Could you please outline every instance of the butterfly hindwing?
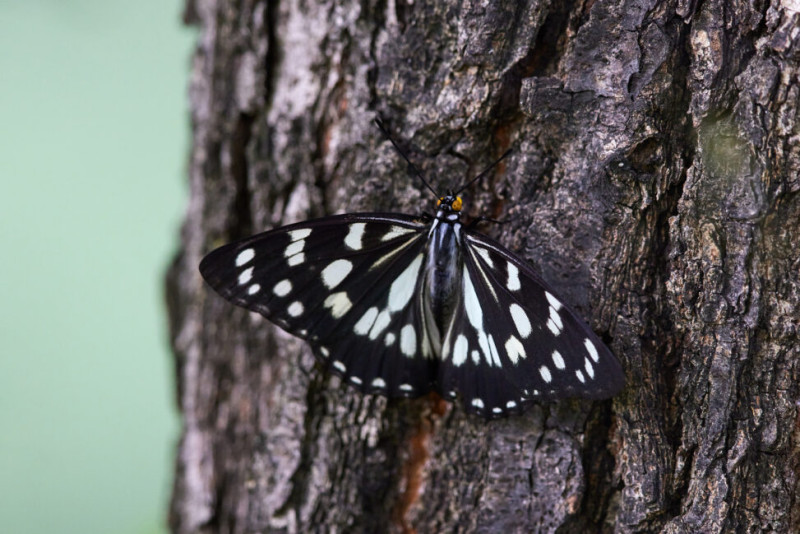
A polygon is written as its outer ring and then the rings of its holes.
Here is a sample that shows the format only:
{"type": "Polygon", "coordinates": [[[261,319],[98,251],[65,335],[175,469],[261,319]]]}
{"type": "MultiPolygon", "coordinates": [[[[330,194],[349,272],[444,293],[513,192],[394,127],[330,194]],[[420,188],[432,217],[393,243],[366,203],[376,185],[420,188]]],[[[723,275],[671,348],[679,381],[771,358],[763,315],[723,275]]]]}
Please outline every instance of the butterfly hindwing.
{"type": "Polygon", "coordinates": [[[288,331],[309,341],[315,354],[347,382],[364,392],[377,392],[392,397],[421,395],[430,390],[434,364],[430,354],[425,354],[419,295],[427,226],[417,218],[394,214],[346,214],[286,226],[224,246],[210,253],[201,263],[200,270],[210,285],[227,300],[259,313],[288,331]]]}
{"type": "Polygon", "coordinates": [[[623,384],[623,374],[618,361],[580,318],[556,296],[554,292],[528,265],[496,242],[483,235],[467,232],[464,236],[463,298],[445,346],[438,380],[445,395],[451,388],[459,388],[467,410],[488,417],[502,416],[515,412],[534,399],[580,396],[588,398],[608,398],[620,390],[623,384]]]}

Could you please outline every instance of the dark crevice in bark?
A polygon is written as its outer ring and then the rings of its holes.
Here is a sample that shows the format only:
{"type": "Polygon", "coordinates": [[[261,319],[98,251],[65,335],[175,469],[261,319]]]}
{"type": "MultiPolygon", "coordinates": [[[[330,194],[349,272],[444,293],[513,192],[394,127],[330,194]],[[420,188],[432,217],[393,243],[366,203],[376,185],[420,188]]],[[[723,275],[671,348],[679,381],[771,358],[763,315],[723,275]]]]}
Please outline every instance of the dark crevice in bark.
{"type": "MultiPolygon", "coordinates": [[[[544,22],[540,27],[535,40],[525,56],[505,72],[502,79],[496,105],[490,115],[497,117],[500,128],[515,129],[508,121],[519,117],[519,100],[522,80],[531,77],[546,77],[556,72],[563,52],[564,42],[569,25],[571,13],[575,6],[575,2],[570,1],[556,3],[550,6],[550,10],[544,22]]],[[[499,145],[506,149],[509,145],[502,142],[510,137],[506,135],[500,135],[501,141],[499,145]]]]}
{"type": "Polygon", "coordinates": [[[253,233],[253,216],[250,205],[252,195],[249,186],[249,174],[248,170],[249,160],[248,148],[251,137],[254,118],[250,115],[241,113],[236,123],[230,142],[230,174],[236,189],[232,208],[236,218],[234,225],[229,231],[229,239],[236,239],[248,236],[253,233]]]}
{"type": "Polygon", "coordinates": [[[408,25],[409,16],[411,18],[415,2],[407,0],[395,0],[395,16],[398,22],[400,33],[404,33],[408,25]]]}
{"type": "MultiPolygon", "coordinates": [[[[644,138],[633,146],[624,158],[635,178],[653,197],[638,215],[637,235],[647,236],[649,242],[638,262],[648,266],[641,286],[636,288],[642,308],[641,362],[634,365],[634,388],[636,380],[646,379],[654,393],[646,396],[634,396],[638,402],[654,403],[641,409],[640,414],[658,418],[648,421],[643,431],[656,433],[650,440],[664,446],[650,453],[657,456],[658,462],[654,467],[664,472],[658,479],[661,487],[650,488],[653,508],[643,515],[637,516],[639,523],[630,526],[636,531],[660,531],[669,520],[682,514],[682,500],[688,490],[675,464],[677,460],[673,455],[682,445],[680,404],[686,399],[675,398],[683,353],[683,341],[674,337],[677,330],[676,319],[668,304],[671,299],[668,288],[673,266],[671,258],[680,253],[669,236],[673,217],[677,214],[687,176],[687,170],[694,164],[696,136],[687,114],[690,106],[690,93],[686,90],[688,58],[685,49],[677,46],[673,55],[660,68],[670,68],[671,86],[662,100],[662,107],[651,114],[660,126],[661,134],[644,138]],[[673,171],[664,176],[664,168],[673,171]]],[[[669,28],[675,42],[682,43],[688,38],[688,27],[679,23],[669,28]]]]}
{"type": "MultiPolygon", "coordinates": [[[[674,320],[666,310],[653,310],[656,312],[651,319],[654,332],[643,340],[645,354],[653,355],[655,362],[654,375],[663,386],[658,389],[661,405],[657,412],[664,415],[663,427],[664,436],[672,451],[676,450],[681,444],[680,420],[670,405],[677,387],[680,364],[680,340],[660,342],[656,340],[669,340],[675,329],[674,320]]],[[[651,259],[657,271],[653,274],[655,285],[652,289],[654,295],[663,302],[667,301],[667,284],[670,274],[670,268],[664,260],[670,247],[669,230],[671,214],[675,211],[682,192],[682,185],[686,178],[685,174],[663,197],[662,208],[657,216],[655,224],[656,235],[651,259]]],[[[673,475],[669,472],[663,491],[665,499],[660,519],[663,521],[674,517],[680,513],[682,494],[674,486],[677,481],[671,479],[673,475]]],[[[660,520],[656,522],[659,527],[663,524],[660,520]]],[[[669,462],[673,463],[674,459],[670,457],[669,462]]]]}
{"type": "Polygon", "coordinates": [[[362,18],[358,21],[370,27],[369,36],[365,53],[368,63],[366,74],[366,81],[369,97],[365,103],[366,108],[373,111],[381,109],[384,103],[378,96],[378,92],[379,60],[378,39],[380,35],[387,31],[385,16],[387,5],[386,0],[376,0],[372,2],[368,0],[362,0],[361,8],[362,18]]]}
{"type": "Polygon", "coordinates": [[[558,72],[558,67],[566,46],[567,34],[573,14],[577,4],[576,0],[569,0],[562,2],[555,2],[549,6],[549,11],[537,34],[536,41],[520,73],[521,78],[536,76],[541,77],[548,77],[558,72]]]}
{"type": "MultiPolygon", "coordinates": [[[[225,482],[226,476],[225,471],[220,471],[215,482],[215,490],[214,495],[219,497],[214,500],[212,504],[212,513],[203,526],[209,529],[210,532],[231,532],[231,530],[224,528],[228,522],[233,521],[233,515],[224,513],[230,503],[226,502],[231,498],[230,490],[235,489],[225,482]]],[[[220,465],[224,463],[221,459],[215,459],[215,464],[220,465]]]]}
{"type": "Polygon", "coordinates": [[[582,527],[573,531],[587,531],[596,529],[600,530],[602,525],[606,522],[610,501],[613,495],[621,489],[622,485],[621,481],[614,482],[612,475],[615,469],[615,456],[609,448],[609,439],[612,433],[614,423],[613,414],[613,407],[611,402],[597,402],[592,405],[586,421],[582,454],[582,462],[586,469],[586,489],[583,495],[582,510],[581,515],[574,518],[575,522],[582,527]]]}
{"type": "MultiPolygon", "coordinates": [[[[652,262],[659,267],[655,276],[658,283],[653,289],[660,302],[669,302],[667,283],[670,277],[671,257],[676,253],[675,244],[670,241],[670,220],[678,213],[678,204],[682,196],[688,170],[693,164],[695,158],[696,134],[688,115],[691,104],[691,96],[687,89],[689,57],[686,46],[676,46],[671,67],[673,81],[671,86],[672,98],[667,98],[668,110],[661,118],[665,124],[672,124],[674,129],[668,134],[663,147],[667,161],[663,161],[664,167],[681,169],[681,174],[670,183],[663,195],[655,226],[657,239],[653,248],[652,262]],[[674,158],[680,159],[680,163],[670,162],[674,158]]],[[[664,387],[665,399],[672,397],[676,391],[680,361],[679,347],[682,343],[678,340],[674,344],[664,343],[652,348],[662,365],[659,371],[664,387]]],[[[680,421],[676,414],[665,409],[667,416],[667,436],[674,451],[680,446],[680,421]]],[[[669,310],[662,310],[658,317],[654,318],[662,339],[677,330],[669,310]]],[[[687,43],[690,28],[679,20],[673,18],[670,26],[677,43],[687,43]]],[[[675,491],[671,506],[676,513],[680,503],[680,495],[675,491]]]]}
{"type": "MultiPolygon", "coordinates": [[[[336,178],[342,162],[338,160],[329,174],[326,173],[325,162],[330,151],[330,141],[332,132],[338,125],[350,104],[346,99],[346,88],[344,80],[348,78],[348,72],[351,66],[348,62],[352,52],[352,36],[346,31],[336,35],[337,41],[343,41],[339,54],[341,58],[340,63],[333,64],[330,55],[325,54],[326,65],[321,68],[328,78],[332,77],[337,80],[329,92],[315,102],[311,115],[316,119],[315,124],[311,125],[314,142],[311,159],[314,170],[313,184],[320,199],[321,214],[327,214],[328,200],[328,190],[337,184],[336,178]]],[[[329,41],[329,36],[324,36],[320,49],[325,50],[333,46],[329,41]]]]}
{"type": "Polygon", "coordinates": [[[278,71],[278,67],[281,60],[281,56],[278,43],[278,15],[280,0],[266,0],[266,7],[264,11],[264,25],[267,42],[267,48],[265,57],[264,72],[265,91],[264,100],[264,113],[268,112],[271,108],[272,104],[275,84],[277,82],[275,73],[278,71]]]}
{"type": "Polygon", "coordinates": [[[306,410],[303,421],[303,435],[301,439],[299,461],[291,478],[291,491],[282,506],[275,511],[275,516],[285,516],[292,509],[297,518],[301,518],[301,508],[307,501],[306,497],[308,492],[311,472],[317,452],[317,441],[320,422],[326,415],[324,396],[324,389],[330,380],[327,374],[321,370],[319,366],[315,366],[317,372],[311,372],[309,384],[306,393],[306,410]]]}

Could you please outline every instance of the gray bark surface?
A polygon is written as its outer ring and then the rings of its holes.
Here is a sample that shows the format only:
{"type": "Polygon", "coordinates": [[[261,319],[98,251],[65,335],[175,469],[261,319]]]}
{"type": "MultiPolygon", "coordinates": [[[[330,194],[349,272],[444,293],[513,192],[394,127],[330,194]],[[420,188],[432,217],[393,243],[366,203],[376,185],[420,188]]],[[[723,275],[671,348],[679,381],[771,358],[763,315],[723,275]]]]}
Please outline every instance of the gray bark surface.
{"type": "Polygon", "coordinates": [[[173,532],[476,532],[799,532],[800,451],[798,316],[800,312],[800,168],[798,3],[790,1],[591,0],[539,2],[188,0],[186,18],[199,29],[190,93],[193,145],[188,169],[191,195],[180,246],[166,283],[184,428],[177,452],[170,522],[173,532]],[[614,401],[594,403],[577,400],[537,405],[519,417],[486,423],[433,396],[396,402],[356,393],[320,369],[306,345],[262,319],[225,302],[204,285],[197,268],[202,255],[225,242],[283,224],[343,211],[431,212],[433,200],[372,123],[381,115],[422,170],[441,189],[460,185],[508,148],[515,151],[485,182],[467,192],[467,213],[509,220],[486,230],[529,261],[583,315],[625,365],[628,386],[614,401]]]}

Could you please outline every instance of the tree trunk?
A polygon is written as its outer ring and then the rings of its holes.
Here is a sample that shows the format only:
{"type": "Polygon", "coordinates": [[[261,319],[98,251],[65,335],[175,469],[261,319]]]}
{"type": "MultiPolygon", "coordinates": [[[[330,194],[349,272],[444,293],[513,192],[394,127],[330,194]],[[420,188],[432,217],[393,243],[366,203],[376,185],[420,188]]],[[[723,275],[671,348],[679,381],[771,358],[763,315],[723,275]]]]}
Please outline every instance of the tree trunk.
{"type": "Polygon", "coordinates": [[[175,532],[800,532],[798,377],[800,168],[798,5],[790,0],[761,2],[620,0],[483,2],[443,0],[329,1],[188,0],[187,19],[200,28],[190,93],[194,145],[189,166],[191,196],[178,255],[167,281],[183,429],[177,457],[170,525],[175,532]],[[381,116],[439,190],[459,186],[508,148],[515,150],[495,174],[467,193],[468,214],[509,220],[486,231],[531,262],[603,337],[626,368],[627,388],[611,402],[572,401],[536,405],[520,416],[488,423],[432,396],[399,402],[358,394],[318,367],[307,345],[260,318],[225,302],[204,285],[197,268],[202,256],[217,245],[273,227],[331,213],[364,211],[431,212],[433,200],[372,123],[381,116]]]}

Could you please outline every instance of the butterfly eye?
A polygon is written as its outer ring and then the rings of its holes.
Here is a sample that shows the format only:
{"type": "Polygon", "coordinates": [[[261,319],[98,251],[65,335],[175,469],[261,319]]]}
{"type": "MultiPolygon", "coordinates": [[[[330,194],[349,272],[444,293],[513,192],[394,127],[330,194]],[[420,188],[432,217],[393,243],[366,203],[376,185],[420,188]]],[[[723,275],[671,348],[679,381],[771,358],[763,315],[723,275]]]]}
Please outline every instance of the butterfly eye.
{"type": "Polygon", "coordinates": [[[436,205],[437,209],[441,204],[443,200],[443,197],[439,197],[441,198],[437,199],[436,205]]]}
{"type": "Polygon", "coordinates": [[[454,211],[460,211],[462,208],[462,200],[460,197],[456,197],[456,199],[452,202],[451,207],[454,211]]]}

